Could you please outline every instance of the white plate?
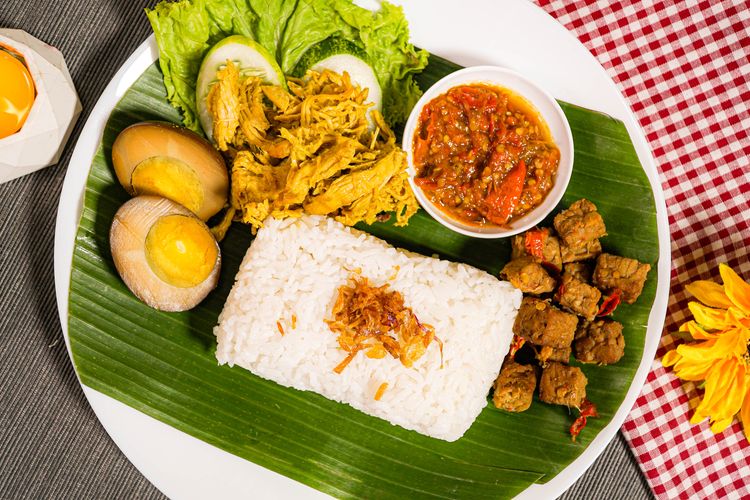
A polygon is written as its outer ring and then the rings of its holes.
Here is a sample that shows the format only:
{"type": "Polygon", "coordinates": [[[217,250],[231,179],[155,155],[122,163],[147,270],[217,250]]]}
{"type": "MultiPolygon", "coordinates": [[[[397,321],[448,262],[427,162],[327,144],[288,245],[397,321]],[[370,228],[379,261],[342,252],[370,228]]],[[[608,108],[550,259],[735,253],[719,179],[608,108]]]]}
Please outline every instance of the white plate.
{"type": "MultiPolygon", "coordinates": [[[[626,102],[604,70],[579,41],[539,8],[523,0],[477,0],[459,5],[452,0],[411,0],[404,5],[414,44],[463,65],[492,64],[511,68],[535,81],[542,82],[547,90],[559,99],[610,114],[625,123],[654,191],[660,247],[656,298],[649,319],[644,355],[624,402],[610,422],[575,461],[545,484],[531,486],[519,496],[524,498],[553,497],[562,493],[586,470],[614,436],[630,410],[646,378],[660,338],[667,305],[670,265],[670,246],[665,204],[654,162],[643,134],[626,102]]],[[[101,423],[129,460],[162,492],[173,499],[224,498],[325,498],[322,493],[202,442],[83,385],[83,390],[101,423]]],[[[58,209],[55,244],[55,281],[59,314],[69,353],[70,345],[67,328],[69,283],[75,235],[80,216],[86,179],[110,112],[126,91],[157,57],[156,44],[152,36],[134,52],[108,85],[85,125],[69,165],[58,209]]]]}

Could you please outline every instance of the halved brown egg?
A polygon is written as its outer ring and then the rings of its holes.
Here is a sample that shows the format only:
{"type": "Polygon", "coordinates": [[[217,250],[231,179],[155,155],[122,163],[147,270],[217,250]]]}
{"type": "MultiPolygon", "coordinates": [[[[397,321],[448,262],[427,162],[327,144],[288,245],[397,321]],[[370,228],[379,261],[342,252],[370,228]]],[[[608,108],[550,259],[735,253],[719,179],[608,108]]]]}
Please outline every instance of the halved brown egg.
{"type": "Polygon", "coordinates": [[[190,309],[200,303],[218,283],[221,260],[219,246],[206,224],[190,211],[181,205],[168,199],[154,196],[138,196],[126,202],[116,213],[110,231],[110,245],[115,266],[126,285],[138,298],[151,307],[164,311],[182,311],[190,309]]]}
{"type": "Polygon", "coordinates": [[[112,147],[112,159],[118,180],[131,195],[155,195],[170,199],[186,207],[204,221],[220,211],[227,203],[229,180],[226,166],[221,156],[210,143],[192,131],[169,123],[157,122],[143,122],[129,126],[118,135],[112,147]]]}

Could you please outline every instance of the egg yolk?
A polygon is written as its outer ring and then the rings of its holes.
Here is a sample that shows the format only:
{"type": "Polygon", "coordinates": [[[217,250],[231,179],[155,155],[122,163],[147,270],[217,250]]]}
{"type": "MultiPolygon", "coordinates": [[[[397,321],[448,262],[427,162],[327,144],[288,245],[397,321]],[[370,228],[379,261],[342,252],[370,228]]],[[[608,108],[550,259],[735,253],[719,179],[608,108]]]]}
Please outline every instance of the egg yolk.
{"type": "Polygon", "coordinates": [[[29,71],[23,63],[5,50],[0,49],[0,138],[8,137],[21,129],[32,107],[35,96],[35,87],[29,71]]]}
{"type": "Polygon", "coordinates": [[[196,172],[186,163],[174,158],[163,156],[155,156],[142,161],[136,166],[131,175],[131,184],[135,195],[149,194],[164,197],[176,202],[195,213],[199,211],[203,205],[204,197],[202,185],[196,172]]]}
{"type": "Polygon", "coordinates": [[[145,251],[147,259],[151,268],[158,277],[167,283],[180,288],[187,288],[195,286],[203,282],[210,274],[214,268],[217,260],[218,252],[216,241],[208,229],[200,220],[184,215],[168,215],[158,219],[148,232],[145,243],[145,251]]]}

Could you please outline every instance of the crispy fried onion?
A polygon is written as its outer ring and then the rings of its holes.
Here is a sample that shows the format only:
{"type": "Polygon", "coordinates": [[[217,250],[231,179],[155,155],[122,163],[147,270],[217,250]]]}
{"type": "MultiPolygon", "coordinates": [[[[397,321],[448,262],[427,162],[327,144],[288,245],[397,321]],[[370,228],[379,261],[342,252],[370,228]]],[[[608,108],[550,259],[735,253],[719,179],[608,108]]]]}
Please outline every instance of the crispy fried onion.
{"type": "Polygon", "coordinates": [[[374,288],[367,278],[354,273],[350,277],[348,283],[339,287],[336,300],[332,312],[332,319],[326,321],[332,331],[337,334],[340,348],[349,354],[333,370],[340,374],[361,350],[368,358],[381,359],[388,355],[399,360],[407,368],[412,367],[415,362],[422,357],[433,340],[439,344],[442,368],[443,343],[436,335],[434,327],[420,322],[412,310],[404,305],[403,295],[397,291],[388,291],[389,284],[374,288]]]}

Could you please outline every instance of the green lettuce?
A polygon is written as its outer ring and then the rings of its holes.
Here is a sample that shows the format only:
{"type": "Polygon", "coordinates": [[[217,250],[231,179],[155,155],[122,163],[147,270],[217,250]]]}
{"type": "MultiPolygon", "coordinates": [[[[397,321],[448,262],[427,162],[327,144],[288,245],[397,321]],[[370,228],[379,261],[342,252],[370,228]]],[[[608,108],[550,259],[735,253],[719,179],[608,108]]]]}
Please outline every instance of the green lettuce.
{"type": "Polygon", "coordinates": [[[202,59],[212,46],[225,37],[236,34],[253,38],[273,55],[285,73],[290,73],[307,50],[331,37],[339,37],[350,41],[365,51],[381,84],[384,98],[384,116],[393,124],[404,122],[421,93],[412,76],[426,66],[428,54],[424,51],[418,51],[409,42],[409,29],[401,8],[383,1],[379,10],[374,12],[354,5],[350,0],[180,0],[162,2],[146,13],[154,31],[159,48],[160,63],[170,103],[182,113],[184,125],[196,131],[202,132],[196,115],[195,86],[202,59]]]}

